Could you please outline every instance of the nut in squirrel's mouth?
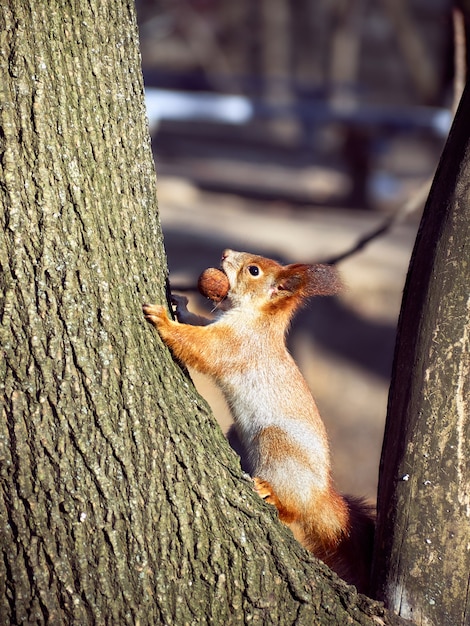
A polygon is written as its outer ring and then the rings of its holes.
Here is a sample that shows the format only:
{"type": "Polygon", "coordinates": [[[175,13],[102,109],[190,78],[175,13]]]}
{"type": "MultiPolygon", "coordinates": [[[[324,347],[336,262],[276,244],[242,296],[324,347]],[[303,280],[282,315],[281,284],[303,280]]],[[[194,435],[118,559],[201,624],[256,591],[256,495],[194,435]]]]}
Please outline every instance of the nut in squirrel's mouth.
{"type": "Polygon", "coordinates": [[[226,298],[230,288],[230,282],[225,272],[216,268],[208,268],[199,276],[198,283],[198,288],[201,294],[213,301],[219,303],[226,298]]]}

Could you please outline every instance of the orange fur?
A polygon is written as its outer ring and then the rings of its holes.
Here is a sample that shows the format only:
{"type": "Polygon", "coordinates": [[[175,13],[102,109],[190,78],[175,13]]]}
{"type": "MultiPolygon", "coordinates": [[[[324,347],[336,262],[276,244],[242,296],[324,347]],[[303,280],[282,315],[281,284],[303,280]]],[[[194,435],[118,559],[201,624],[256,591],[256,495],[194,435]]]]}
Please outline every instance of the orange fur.
{"type": "Polygon", "coordinates": [[[336,294],[340,288],[340,279],[334,266],[294,264],[285,266],[260,256],[227,250],[223,253],[222,266],[230,286],[227,296],[219,305],[220,315],[214,322],[187,312],[185,298],[175,298],[178,322],[169,319],[164,308],[157,305],[143,305],[145,318],[156,327],[161,337],[181,362],[213,377],[227,398],[244,452],[244,465],[254,478],[255,488],[261,497],[277,508],[281,521],[289,526],[299,541],[347,580],[355,584],[363,591],[367,590],[368,571],[373,535],[373,523],[371,515],[361,503],[341,496],[332,486],[329,448],[326,431],[311,392],[285,345],[285,335],[293,313],[311,296],[336,294]]]}

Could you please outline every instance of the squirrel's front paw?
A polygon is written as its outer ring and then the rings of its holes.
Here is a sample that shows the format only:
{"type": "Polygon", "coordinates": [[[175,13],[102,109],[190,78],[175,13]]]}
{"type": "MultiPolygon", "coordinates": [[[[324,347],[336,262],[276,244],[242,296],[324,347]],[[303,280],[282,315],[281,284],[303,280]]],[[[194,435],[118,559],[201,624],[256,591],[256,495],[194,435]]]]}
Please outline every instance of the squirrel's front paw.
{"type": "Polygon", "coordinates": [[[187,307],[188,303],[188,298],[185,296],[172,295],[171,300],[173,305],[175,306],[175,313],[176,317],[180,322],[184,322],[185,317],[188,313],[187,307]]]}
{"type": "Polygon", "coordinates": [[[144,304],[142,308],[144,315],[145,319],[150,323],[156,327],[168,320],[168,317],[165,309],[163,306],[154,304],[144,304]]]}

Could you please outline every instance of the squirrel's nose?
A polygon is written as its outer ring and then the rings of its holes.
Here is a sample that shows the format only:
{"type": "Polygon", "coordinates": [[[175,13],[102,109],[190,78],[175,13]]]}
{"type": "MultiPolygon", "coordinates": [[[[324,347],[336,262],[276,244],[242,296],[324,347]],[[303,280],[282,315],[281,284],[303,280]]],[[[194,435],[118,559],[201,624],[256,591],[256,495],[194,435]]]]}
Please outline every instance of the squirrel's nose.
{"type": "Polygon", "coordinates": [[[222,254],[221,260],[223,261],[234,252],[230,249],[225,249],[222,254]]]}

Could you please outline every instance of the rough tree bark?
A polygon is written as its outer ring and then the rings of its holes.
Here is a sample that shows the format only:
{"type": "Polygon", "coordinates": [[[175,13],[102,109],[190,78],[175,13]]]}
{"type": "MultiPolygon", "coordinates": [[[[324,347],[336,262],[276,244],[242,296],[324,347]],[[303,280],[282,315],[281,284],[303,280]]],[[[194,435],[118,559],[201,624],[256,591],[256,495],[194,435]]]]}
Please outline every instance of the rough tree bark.
{"type": "Polygon", "coordinates": [[[146,124],[134,8],[130,0],[47,1],[11,0],[0,8],[0,218],[0,401],[0,624],[196,624],[200,623],[355,624],[400,623],[378,604],[358,595],[307,554],[278,522],[272,510],[257,498],[204,402],[143,319],[140,306],[144,300],[165,301],[166,265],[157,211],[152,154],[146,124]]]}
{"type": "Polygon", "coordinates": [[[466,87],[428,199],[410,265],[400,319],[381,466],[375,579],[378,593],[395,612],[422,625],[449,626],[467,626],[470,619],[470,266],[470,219],[469,215],[470,179],[470,89],[466,87]]]}

